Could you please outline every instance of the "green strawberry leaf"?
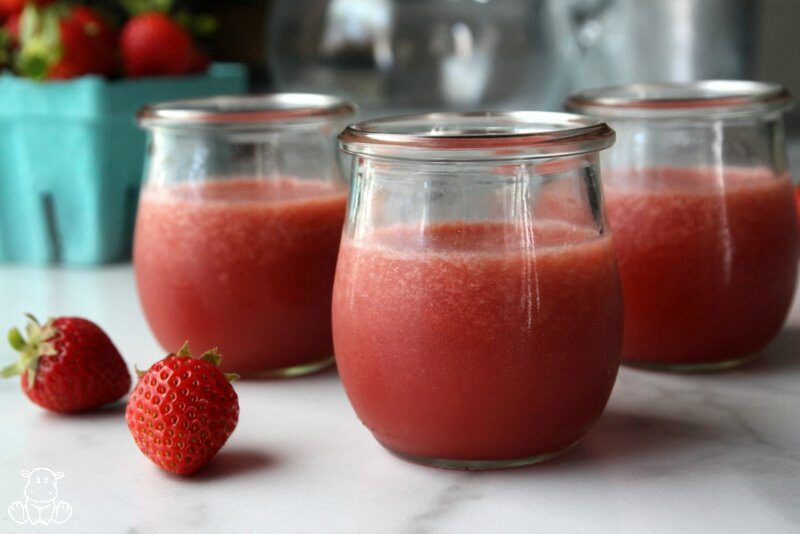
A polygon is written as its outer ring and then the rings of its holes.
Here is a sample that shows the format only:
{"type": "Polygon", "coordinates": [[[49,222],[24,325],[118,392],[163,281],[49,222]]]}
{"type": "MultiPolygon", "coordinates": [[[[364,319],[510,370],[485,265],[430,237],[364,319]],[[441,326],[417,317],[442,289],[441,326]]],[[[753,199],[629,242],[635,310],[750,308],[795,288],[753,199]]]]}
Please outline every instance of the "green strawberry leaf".
{"type": "Polygon", "coordinates": [[[0,372],[0,376],[3,378],[9,378],[21,374],[22,370],[18,361],[1,369],[0,372]]]}
{"type": "Polygon", "coordinates": [[[18,328],[11,328],[8,333],[8,340],[13,349],[20,352],[26,349],[27,345],[24,338],[18,328]]]}
{"type": "Polygon", "coordinates": [[[28,41],[33,38],[37,30],[39,23],[39,15],[38,10],[33,3],[28,3],[21,14],[19,21],[19,37],[22,42],[28,41]]]}
{"type": "Polygon", "coordinates": [[[201,359],[215,366],[219,366],[221,360],[221,356],[219,353],[217,347],[202,354],[201,359]]]}
{"type": "Polygon", "coordinates": [[[34,386],[39,363],[42,357],[57,355],[57,350],[51,339],[58,335],[53,319],[48,320],[44,325],[39,324],[33,316],[26,314],[30,320],[26,327],[26,331],[28,335],[27,341],[17,328],[12,328],[8,334],[8,340],[12,347],[19,352],[19,357],[16,362],[0,370],[0,377],[6,378],[27,372],[27,384],[28,390],[34,386]]]}
{"type": "Polygon", "coordinates": [[[44,79],[51,66],[59,60],[62,54],[62,49],[59,22],[61,10],[55,7],[51,8],[37,9],[34,4],[28,4],[23,12],[20,21],[20,49],[16,66],[20,74],[38,80],[44,79]]]}
{"type": "Polygon", "coordinates": [[[191,25],[191,29],[195,35],[202,36],[208,36],[216,32],[218,28],[218,22],[216,18],[207,14],[201,14],[193,17],[191,25]]]}
{"type": "Polygon", "coordinates": [[[218,25],[216,17],[206,14],[199,14],[195,15],[185,10],[181,10],[175,14],[174,18],[178,24],[185,28],[190,33],[195,36],[202,37],[208,37],[217,31],[218,25]]]}
{"type": "Polygon", "coordinates": [[[173,7],[173,0],[122,0],[121,3],[123,7],[132,17],[143,13],[156,11],[159,12],[169,13],[173,7]]]}
{"type": "Polygon", "coordinates": [[[186,358],[191,357],[191,353],[188,340],[187,340],[178,351],[176,354],[177,357],[186,358]]]}

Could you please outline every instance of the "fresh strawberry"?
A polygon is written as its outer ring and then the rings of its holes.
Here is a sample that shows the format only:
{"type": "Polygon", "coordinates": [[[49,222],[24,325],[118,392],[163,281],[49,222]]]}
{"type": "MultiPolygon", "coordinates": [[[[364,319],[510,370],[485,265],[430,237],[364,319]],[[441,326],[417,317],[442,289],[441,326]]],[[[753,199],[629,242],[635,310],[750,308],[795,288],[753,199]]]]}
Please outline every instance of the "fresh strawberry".
{"type": "Polygon", "coordinates": [[[145,372],[140,372],[139,380],[128,402],[126,413],[126,421],[137,445],[143,453],[162,469],[176,474],[187,475],[195,472],[209,461],[223,446],[237,425],[239,413],[238,397],[230,382],[237,376],[222,373],[218,367],[221,358],[216,349],[205,353],[199,358],[192,358],[187,343],[175,354],[171,354],[153,365],[145,372]]]}
{"type": "Polygon", "coordinates": [[[113,28],[99,15],[85,6],[74,6],[65,10],[60,6],[43,9],[37,9],[29,6],[23,11],[20,23],[20,51],[17,62],[17,70],[23,75],[36,79],[63,79],[90,74],[110,76],[116,73],[118,61],[115,45],[117,39],[113,28]]]}
{"type": "Polygon", "coordinates": [[[131,385],[131,377],[120,354],[105,332],[95,324],[83,318],[65,317],[48,320],[43,326],[33,316],[29,316],[29,322],[26,329],[28,338],[27,342],[17,328],[11,329],[8,336],[9,342],[21,355],[18,361],[0,371],[3,377],[20,375],[23,390],[30,400],[46,409],[58,412],[75,412],[96,408],[119,399],[127,393],[131,385]]]}
{"type": "Polygon", "coordinates": [[[59,58],[50,68],[46,77],[50,79],[64,79],[87,74],[95,74],[109,76],[114,74],[117,64],[115,48],[116,36],[112,28],[90,9],[83,6],[77,6],[72,9],[67,17],[60,20],[59,25],[61,44],[61,54],[59,58]]]}
{"type": "Polygon", "coordinates": [[[122,29],[120,43],[125,74],[130,77],[166,75],[180,75],[190,72],[193,61],[194,44],[189,33],[166,14],[159,12],[148,12],[131,18],[122,29]]]}

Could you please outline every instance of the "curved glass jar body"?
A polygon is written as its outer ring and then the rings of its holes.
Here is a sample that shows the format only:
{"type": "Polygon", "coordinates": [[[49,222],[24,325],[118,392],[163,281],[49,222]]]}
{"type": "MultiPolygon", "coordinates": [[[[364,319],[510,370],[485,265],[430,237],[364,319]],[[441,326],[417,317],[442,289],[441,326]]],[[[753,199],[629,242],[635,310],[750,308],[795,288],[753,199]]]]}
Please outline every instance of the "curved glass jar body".
{"type": "Polygon", "coordinates": [[[622,332],[622,303],[616,263],[605,224],[596,153],[613,142],[613,132],[602,122],[559,113],[476,113],[427,115],[378,120],[349,127],[340,137],[340,148],[353,155],[350,199],[334,286],[333,327],[335,350],[340,376],[356,413],[381,444],[402,457],[437,466],[479,468],[521,465],[547,459],[576,443],[601,414],[614,384],[620,359],[622,332]]]}
{"type": "Polygon", "coordinates": [[[347,186],[339,170],[334,138],[354,109],[351,104],[323,95],[282,94],[257,97],[224,97],[202,100],[165,103],[142,109],[139,122],[151,132],[146,183],[141,196],[135,234],[134,262],[138,291],[148,322],[165,350],[174,351],[187,339],[198,351],[218,346],[223,355],[222,368],[246,375],[258,374],[293,375],[312,371],[332,362],[330,311],[332,284],[345,210],[347,186]]]}
{"type": "Polygon", "coordinates": [[[736,81],[712,81],[687,84],[641,84],[593,90],[571,96],[567,107],[610,121],[619,138],[614,148],[603,155],[604,189],[623,283],[626,317],[623,357],[628,363],[677,370],[726,368],[749,360],[779,332],[790,306],[796,281],[798,230],[786,155],[782,117],[791,97],[778,85],[736,81]]]}

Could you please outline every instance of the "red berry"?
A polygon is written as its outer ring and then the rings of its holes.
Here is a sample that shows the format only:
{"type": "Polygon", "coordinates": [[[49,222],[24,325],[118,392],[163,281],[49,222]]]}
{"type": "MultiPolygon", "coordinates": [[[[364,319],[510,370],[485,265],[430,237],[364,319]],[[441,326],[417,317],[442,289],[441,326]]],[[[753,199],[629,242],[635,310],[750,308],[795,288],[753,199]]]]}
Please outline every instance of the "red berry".
{"type": "Polygon", "coordinates": [[[67,16],[59,21],[61,52],[59,59],[48,70],[46,77],[50,79],[64,79],[89,74],[94,74],[110,76],[116,72],[117,60],[115,49],[117,38],[115,31],[102,17],[84,5],[71,8],[67,16]]]}
{"type": "Polygon", "coordinates": [[[118,58],[115,44],[117,39],[115,31],[101,16],[85,6],[76,6],[65,9],[60,6],[41,9],[26,8],[22,13],[20,24],[22,28],[30,28],[34,30],[22,33],[17,64],[17,68],[20,74],[37,79],[63,79],[90,74],[110,76],[116,73],[118,65],[118,58]]]}
{"type": "Polygon", "coordinates": [[[126,419],[129,428],[139,449],[158,466],[166,471],[182,475],[192,474],[208,462],[223,446],[237,425],[239,413],[238,397],[230,382],[235,376],[223,374],[218,367],[220,357],[216,350],[210,351],[197,358],[192,358],[186,343],[177,354],[170,354],[141,375],[127,404],[126,419]]]}
{"type": "Polygon", "coordinates": [[[125,74],[130,77],[165,75],[182,75],[191,71],[194,45],[191,37],[187,31],[164,13],[150,12],[136,16],[128,21],[121,32],[120,43],[125,74]]]}
{"type": "Polygon", "coordinates": [[[27,342],[16,328],[9,331],[9,340],[13,348],[21,353],[19,361],[1,371],[3,378],[20,374],[23,390],[30,400],[46,409],[58,412],[75,412],[96,408],[115,401],[124,396],[130,388],[131,378],[125,363],[117,349],[102,329],[92,322],[82,318],[64,317],[49,320],[42,326],[31,316],[27,329],[27,342]]]}

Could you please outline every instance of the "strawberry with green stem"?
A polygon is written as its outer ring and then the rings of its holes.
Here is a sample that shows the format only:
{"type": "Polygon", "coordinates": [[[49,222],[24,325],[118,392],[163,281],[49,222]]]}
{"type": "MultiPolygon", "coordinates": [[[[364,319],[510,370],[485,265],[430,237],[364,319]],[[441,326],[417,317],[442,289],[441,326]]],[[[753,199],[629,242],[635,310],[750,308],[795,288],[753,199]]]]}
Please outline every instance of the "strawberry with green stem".
{"type": "Polygon", "coordinates": [[[122,29],[120,41],[125,76],[132,77],[167,75],[177,76],[189,73],[191,69],[194,50],[194,45],[190,34],[166,14],[158,12],[149,12],[137,16],[129,20],[122,29]]]}
{"type": "Polygon", "coordinates": [[[29,322],[26,327],[27,340],[17,328],[10,329],[8,336],[9,343],[20,355],[18,360],[0,371],[2,378],[20,375],[22,389],[31,401],[49,410],[66,413],[93,409],[118,400],[130,390],[131,378],[125,363],[114,344],[100,327],[88,320],[74,317],[60,317],[41,324],[34,316],[28,315],[29,322]]]}
{"type": "Polygon", "coordinates": [[[171,354],[153,365],[145,372],[137,371],[139,380],[129,399],[126,411],[126,421],[139,449],[159,467],[169,472],[182,475],[192,474],[206,464],[221,449],[236,427],[239,414],[238,396],[230,383],[237,375],[221,372],[218,367],[221,357],[216,349],[207,352],[198,358],[192,358],[187,342],[177,353],[171,354]]]}
{"type": "Polygon", "coordinates": [[[216,30],[216,19],[207,15],[192,15],[185,11],[173,12],[173,0],[125,0],[123,4],[132,16],[124,26],[121,32],[120,44],[125,75],[131,77],[166,75],[179,75],[203,72],[208,69],[209,59],[198,47],[192,35],[207,35],[216,30]]]}
{"type": "Polygon", "coordinates": [[[86,6],[66,6],[58,4],[41,10],[29,4],[23,12],[19,24],[19,52],[16,63],[16,70],[24,76],[35,79],[64,79],[91,74],[111,76],[117,72],[119,62],[116,48],[117,38],[116,31],[104,18],[86,6]]]}

